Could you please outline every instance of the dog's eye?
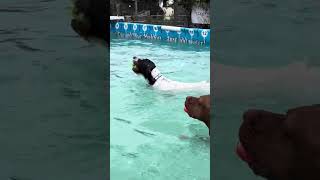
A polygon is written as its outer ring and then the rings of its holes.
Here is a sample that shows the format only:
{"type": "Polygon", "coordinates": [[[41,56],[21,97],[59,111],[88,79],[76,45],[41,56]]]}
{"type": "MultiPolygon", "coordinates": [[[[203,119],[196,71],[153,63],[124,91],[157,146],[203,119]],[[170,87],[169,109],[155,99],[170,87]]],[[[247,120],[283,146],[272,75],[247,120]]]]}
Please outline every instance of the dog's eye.
{"type": "Polygon", "coordinates": [[[199,102],[200,107],[207,109],[211,108],[209,107],[204,103],[199,102]]]}
{"type": "Polygon", "coordinates": [[[207,108],[205,104],[200,102],[199,101],[199,105],[200,107],[205,109],[206,108],[207,108]]]}

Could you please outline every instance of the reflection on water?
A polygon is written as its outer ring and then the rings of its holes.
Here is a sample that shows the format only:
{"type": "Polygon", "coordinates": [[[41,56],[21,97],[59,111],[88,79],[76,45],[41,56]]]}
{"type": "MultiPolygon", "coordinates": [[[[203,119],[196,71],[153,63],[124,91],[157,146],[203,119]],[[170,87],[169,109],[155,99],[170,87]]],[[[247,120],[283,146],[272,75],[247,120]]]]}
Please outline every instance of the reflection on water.
{"type": "Polygon", "coordinates": [[[106,141],[107,129],[105,121],[104,98],[105,94],[104,83],[104,65],[107,53],[105,48],[94,45],[90,45],[73,32],[70,26],[71,5],[70,1],[44,0],[1,0],[0,5],[0,63],[1,68],[0,75],[0,92],[1,96],[0,107],[0,164],[1,170],[0,179],[40,179],[55,180],[85,179],[106,179],[106,141]]]}
{"type": "Polygon", "coordinates": [[[246,179],[250,180],[261,179],[254,175],[247,165],[238,158],[235,153],[235,147],[238,140],[238,131],[242,118],[242,113],[249,108],[261,108],[278,112],[285,112],[288,108],[320,102],[320,96],[317,95],[320,89],[319,80],[320,80],[319,51],[320,7],[318,1],[312,0],[304,1],[300,0],[270,1],[260,0],[230,1],[216,1],[214,5],[216,43],[214,50],[215,58],[213,70],[214,76],[214,127],[215,138],[213,142],[214,155],[212,179],[246,179]]]}

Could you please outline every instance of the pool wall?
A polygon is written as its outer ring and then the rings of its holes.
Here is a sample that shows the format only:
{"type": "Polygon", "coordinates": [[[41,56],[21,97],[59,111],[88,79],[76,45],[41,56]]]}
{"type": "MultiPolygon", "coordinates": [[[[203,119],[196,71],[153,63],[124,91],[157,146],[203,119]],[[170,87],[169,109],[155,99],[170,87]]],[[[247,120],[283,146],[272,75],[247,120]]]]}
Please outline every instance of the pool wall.
{"type": "Polygon", "coordinates": [[[185,28],[183,27],[168,26],[148,24],[121,22],[111,21],[110,25],[110,29],[111,33],[115,34],[123,38],[144,39],[157,40],[162,41],[166,41],[174,43],[192,44],[210,46],[210,29],[185,28]]]}

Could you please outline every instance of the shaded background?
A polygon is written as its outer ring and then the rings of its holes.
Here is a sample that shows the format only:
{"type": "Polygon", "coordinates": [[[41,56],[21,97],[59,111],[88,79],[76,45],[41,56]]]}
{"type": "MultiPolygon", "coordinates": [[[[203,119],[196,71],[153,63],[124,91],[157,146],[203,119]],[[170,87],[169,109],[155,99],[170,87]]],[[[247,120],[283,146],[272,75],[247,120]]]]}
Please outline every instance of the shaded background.
{"type": "Polygon", "coordinates": [[[320,5],[318,1],[312,0],[287,0],[283,1],[257,0],[222,0],[212,2],[211,6],[213,18],[212,49],[212,66],[213,94],[212,98],[213,112],[211,158],[211,179],[243,179],[250,180],[261,179],[254,175],[245,163],[239,160],[235,153],[235,149],[238,138],[238,130],[242,120],[242,113],[249,108],[259,108],[284,113],[289,108],[316,103],[320,103],[320,83],[320,67],[319,54],[320,37],[319,33],[320,27],[320,5]]]}
{"type": "Polygon", "coordinates": [[[0,5],[0,92],[1,96],[0,107],[0,179],[52,180],[89,179],[107,179],[107,136],[109,128],[107,127],[106,108],[106,66],[108,52],[105,47],[88,43],[80,38],[70,27],[71,13],[71,1],[45,0],[1,0],[0,5]]]}

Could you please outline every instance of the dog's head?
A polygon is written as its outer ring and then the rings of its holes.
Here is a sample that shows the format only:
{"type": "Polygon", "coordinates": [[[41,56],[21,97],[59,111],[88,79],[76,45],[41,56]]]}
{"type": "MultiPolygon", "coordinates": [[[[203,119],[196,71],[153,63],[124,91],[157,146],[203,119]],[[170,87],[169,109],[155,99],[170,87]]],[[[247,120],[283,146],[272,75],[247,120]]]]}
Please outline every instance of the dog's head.
{"type": "Polygon", "coordinates": [[[243,118],[243,122],[239,131],[239,139],[240,141],[237,147],[237,153],[242,160],[246,161],[255,174],[262,176],[270,180],[287,180],[310,179],[320,179],[317,170],[320,170],[320,106],[317,105],[313,106],[301,107],[289,110],[286,114],[279,114],[261,110],[250,110],[244,113],[243,118]]]}
{"type": "Polygon", "coordinates": [[[160,75],[158,74],[160,73],[155,74],[153,70],[155,70],[156,66],[151,60],[147,59],[140,59],[136,57],[133,57],[133,63],[132,68],[133,72],[139,75],[143,75],[145,79],[147,79],[149,84],[152,85],[154,84],[156,80],[156,76],[160,75]]]}
{"type": "Polygon", "coordinates": [[[72,0],[73,4],[73,8],[72,12],[73,18],[71,21],[71,25],[74,31],[78,33],[82,37],[87,40],[92,39],[101,40],[105,43],[109,44],[109,38],[110,40],[109,31],[109,26],[108,28],[109,20],[109,2],[106,0],[98,0],[100,1],[92,0],[72,0]]]}
{"type": "Polygon", "coordinates": [[[185,101],[185,105],[184,110],[189,116],[195,119],[197,119],[203,122],[207,125],[208,128],[210,128],[210,95],[206,95],[204,96],[196,97],[188,96],[185,101]]]}

